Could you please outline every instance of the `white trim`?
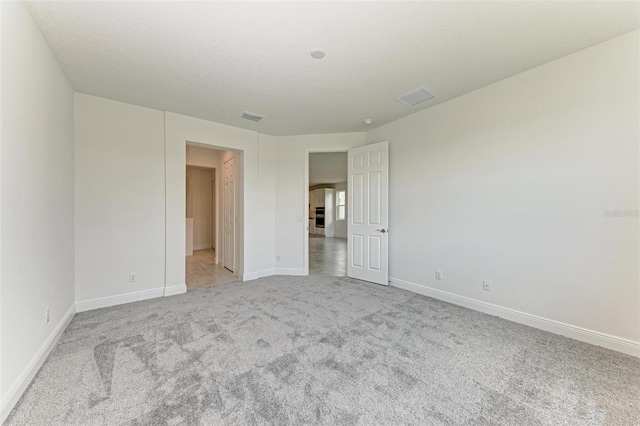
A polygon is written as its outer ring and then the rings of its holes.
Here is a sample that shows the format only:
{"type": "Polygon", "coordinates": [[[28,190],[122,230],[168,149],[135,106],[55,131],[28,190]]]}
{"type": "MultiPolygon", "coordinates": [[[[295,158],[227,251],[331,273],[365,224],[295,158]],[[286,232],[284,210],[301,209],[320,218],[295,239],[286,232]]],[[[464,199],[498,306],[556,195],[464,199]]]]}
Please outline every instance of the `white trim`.
{"type": "Polygon", "coordinates": [[[76,309],[75,303],[72,305],[46,339],[21,373],[9,388],[5,396],[0,403],[1,408],[0,419],[0,423],[4,422],[13,408],[35,376],[41,367],[62,334],[74,316],[76,309]]]}
{"type": "Polygon", "coordinates": [[[249,272],[242,275],[242,281],[247,281],[256,279],[269,276],[275,275],[275,270],[276,269],[272,268],[271,269],[267,269],[254,272],[249,272]]]}
{"type": "MultiPolygon", "coordinates": [[[[309,208],[309,170],[310,154],[315,153],[348,153],[352,146],[348,147],[340,147],[308,148],[305,149],[304,158],[304,201],[303,218],[308,218],[309,208]]],[[[303,264],[302,273],[300,273],[298,268],[276,268],[276,275],[300,275],[304,276],[309,275],[309,235],[310,231],[308,224],[308,220],[304,219],[303,222],[303,264]],[[287,272],[289,271],[296,271],[294,272],[287,272]]],[[[367,144],[363,142],[363,146],[367,144]]]]}
{"type": "Polygon", "coordinates": [[[166,297],[185,293],[187,292],[187,288],[186,284],[180,284],[182,285],[169,286],[164,288],[164,296],[166,297]]]}
{"type": "MultiPolygon", "coordinates": [[[[303,211],[304,215],[301,217],[308,218],[309,216],[310,203],[309,194],[309,173],[310,151],[307,147],[304,156],[304,165],[305,169],[304,174],[304,192],[303,197],[305,209],[303,211]]],[[[309,234],[311,231],[308,220],[303,221],[303,275],[308,275],[309,271],[309,234]]],[[[289,274],[277,272],[283,268],[275,268],[275,274],[280,275],[289,275],[289,274]]]]}
{"type": "Polygon", "coordinates": [[[165,290],[164,286],[159,288],[156,288],[129,293],[119,295],[80,301],[76,302],[76,311],[81,312],[112,306],[124,304],[142,300],[150,299],[159,297],[163,297],[165,290]]]}
{"type": "Polygon", "coordinates": [[[193,249],[194,251],[197,250],[211,249],[211,244],[202,244],[204,245],[194,246],[193,249]]]}
{"type": "Polygon", "coordinates": [[[275,275],[287,275],[304,276],[308,275],[308,272],[303,268],[276,268],[274,274],[275,275]]]}
{"type": "Polygon", "coordinates": [[[640,357],[640,342],[611,335],[550,319],[504,307],[462,296],[414,283],[391,277],[390,282],[391,286],[399,288],[475,310],[546,331],[637,357],[640,357]]]}

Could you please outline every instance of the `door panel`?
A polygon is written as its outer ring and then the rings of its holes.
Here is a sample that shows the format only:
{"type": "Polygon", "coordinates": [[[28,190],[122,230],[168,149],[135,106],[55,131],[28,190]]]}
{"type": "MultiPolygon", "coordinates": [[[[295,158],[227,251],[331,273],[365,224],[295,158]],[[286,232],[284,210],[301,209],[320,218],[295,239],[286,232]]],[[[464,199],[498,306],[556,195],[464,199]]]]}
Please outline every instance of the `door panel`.
{"type": "Polygon", "coordinates": [[[368,246],[369,248],[369,268],[372,270],[379,271],[381,268],[381,238],[378,236],[369,236],[369,242],[368,246]]]}
{"type": "MultiPolygon", "coordinates": [[[[216,214],[217,203],[216,196],[216,181],[215,176],[211,183],[212,189],[211,194],[212,192],[212,207],[211,212],[212,218],[211,241],[212,241],[211,245],[212,249],[217,250],[217,246],[216,235],[216,225],[217,227],[216,214]]],[[[215,255],[218,256],[217,251],[216,251],[215,255]]],[[[214,176],[216,172],[214,168],[214,176]]]]}
{"type": "Polygon", "coordinates": [[[224,227],[223,266],[233,272],[235,268],[235,199],[234,176],[234,164],[233,157],[224,163],[224,227]]]}
{"type": "Polygon", "coordinates": [[[352,222],[356,224],[364,224],[364,213],[363,198],[364,176],[361,174],[354,174],[350,176],[351,180],[348,184],[349,189],[348,191],[350,199],[348,201],[349,209],[352,213],[352,222]]]}
{"type": "Polygon", "coordinates": [[[381,172],[373,172],[369,174],[369,219],[370,217],[369,223],[379,225],[381,224],[381,206],[380,202],[381,178],[381,172]]]}
{"type": "Polygon", "coordinates": [[[351,250],[352,256],[351,263],[356,267],[364,267],[363,257],[364,245],[364,240],[362,235],[352,235],[350,240],[352,241],[352,245],[351,250]]]}
{"type": "Polygon", "coordinates": [[[388,286],[388,142],[386,141],[349,150],[348,199],[348,255],[347,276],[388,286]]]}

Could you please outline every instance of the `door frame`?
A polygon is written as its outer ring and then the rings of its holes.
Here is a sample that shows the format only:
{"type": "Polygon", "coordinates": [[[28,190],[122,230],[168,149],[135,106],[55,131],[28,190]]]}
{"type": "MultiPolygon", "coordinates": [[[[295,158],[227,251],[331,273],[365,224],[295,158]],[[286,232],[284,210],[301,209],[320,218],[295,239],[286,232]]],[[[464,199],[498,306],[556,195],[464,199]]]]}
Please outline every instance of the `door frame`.
{"type": "Polygon", "coordinates": [[[222,214],[222,218],[223,222],[221,227],[222,231],[222,254],[223,252],[222,266],[228,270],[235,274],[237,269],[236,264],[236,250],[237,240],[236,236],[237,220],[237,198],[238,194],[236,192],[236,157],[235,155],[223,161],[223,181],[221,184],[223,189],[222,194],[222,205],[224,210],[222,214]],[[233,199],[231,205],[231,209],[232,217],[230,218],[233,237],[233,257],[231,263],[232,269],[229,269],[225,263],[225,259],[228,249],[226,239],[226,232],[227,222],[226,211],[228,204],[226,187],[227,169],[227,163],[231,162],[232,173],[233,179],[232,183],[231,196],[233,199]]]}
{"type": "MultiPolygon", "coordinates": [[[[303,275],[309,275],[309,228],[308,224],[309,200],[309,166],[310,154],[315,153],[343,153],[348,154],[349,148],[307,148],[305,151],[305,157],[304,190],[304,207],[305,205],[303,220],[304,220],[303,227],[304,231],[303,242],[303,250],[304,271],[303,275]]],[[[347,250],[347,259],[350,253],[347,250]]]]}
{"type": "MultiPolygon", "coordinates": [[[[184,168],[182,166],[183,182],[186,178],[186,147],[189,145],[212,149],[220,151],[227,151],[233,153],[234,165],[234,204],[235,214],[238,220],[235,224],[234,241],[234,274],[242,280],[244,273],[244,259],[246,251],[244,244],[244,201],[245,182],[244,151],[239,149],[199,142],[192,140],[186,140],[182,143],[185,154],[184,168]]],[[[214,169],[214,178],[216,186],[216,204],[214,210],[214,214],[216,218],[216,237],[215,264],[223,263],[224,249],[221,236],[223,230],[220,223],[223,212],[224,203],[222,195],[224,188],[219,187],[224,184],[223,179],[220,179],[221,174],[220,170],[224,164],[222,157],[219,157],[217,166],[214,169]]],[[[184,271],[186,276],[186,264],[184,271]]]]}
{"type": "Polygon", "coordinates": [[[389,141],[382,141],[354,148],[349,151],[348,166],[348,203],[351,207],[347,213],[348,223],[348,249],[352,248],[351,255],[361,252],[360,266],[356,265],[355,259],[350,256],[347,262],[347,276],[357,279],[383,285],[389,285],[389,260],[388,256],[389,238],[389,141]],[[356,209],[354,202],[356,182],[356,177],[360,177],[361,187],[360,207],[356,209]],[[378,250],[372,250],[372,243],[377,239],[379,243],[378,250]],[[362,221],[355,221],[356,210],[360,211],[362,221]],[[356,236],[360,237],[360,250],[356,250],[356,236]],[[379,267],[375,268],[376,258],[371,255],[377,252],[379,267]],[[376,154],[379,161],[375,163],[375,157],[370,156],[376,154]],[[357,158],[361,160],[356,168],[357,158]],[[377,175],[379,179],[370,179],[377,175]],[[377,211],[376,217],[371,215],[377,211]]]}
{"type": "Polygon", "coordinates": [[[215,263],[218,264],[218,253],[217,246],[218,248],[216,227],[218,222],[217,211],[218,200],[217,199],[217,187],[216,189],[217,181],[217,168],[214,168],[213,177],[211,184],[211,189],[212,209],[211,213],[212,217],[212,236],[211,234],[212,248],[215,252],[215,263]]]}

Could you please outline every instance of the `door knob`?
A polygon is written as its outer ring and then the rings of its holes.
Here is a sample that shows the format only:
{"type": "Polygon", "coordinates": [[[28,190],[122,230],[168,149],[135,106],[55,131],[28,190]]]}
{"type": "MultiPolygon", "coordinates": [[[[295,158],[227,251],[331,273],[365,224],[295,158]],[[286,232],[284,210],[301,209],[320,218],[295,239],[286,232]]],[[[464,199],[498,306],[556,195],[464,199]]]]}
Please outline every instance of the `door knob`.
{"type": "Polygon", "coordinates": [[[385,233],[388,231],[385,229],[377,229],[376,231],[383,233],[385,233]]]}

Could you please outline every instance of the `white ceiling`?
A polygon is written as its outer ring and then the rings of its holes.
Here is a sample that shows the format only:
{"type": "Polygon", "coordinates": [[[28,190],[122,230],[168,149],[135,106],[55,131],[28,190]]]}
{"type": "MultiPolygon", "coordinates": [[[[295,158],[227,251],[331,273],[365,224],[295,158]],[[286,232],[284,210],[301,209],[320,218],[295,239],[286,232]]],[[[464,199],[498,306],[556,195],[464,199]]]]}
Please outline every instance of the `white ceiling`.
{"type": "Polygon", "coordinates": [[[333,184],[347,181],[347,152],[337,152],[335,153],[311,153],[309,156],[309,186],[321,184],[333,184]]]}
{"type": "Polygon", "coordinates": [[[365,131],[560,57],[639,28],[639,2],[522,1],[504,2],[90,2],[31,2],[29,8],[76,91],[201,118],[275,135],[365,131]],[[411,109],[394,98],[422,86],[436,94],[436,98],[411,109]],[[239,118],[244,110],[267,116],[259,124],[239,118]],[[310,57],[311,49],[325,49],[326,57],[319,61],[310,57]],[[368,127],[361,122],[368,117],[375,121],[368,127]]]}

